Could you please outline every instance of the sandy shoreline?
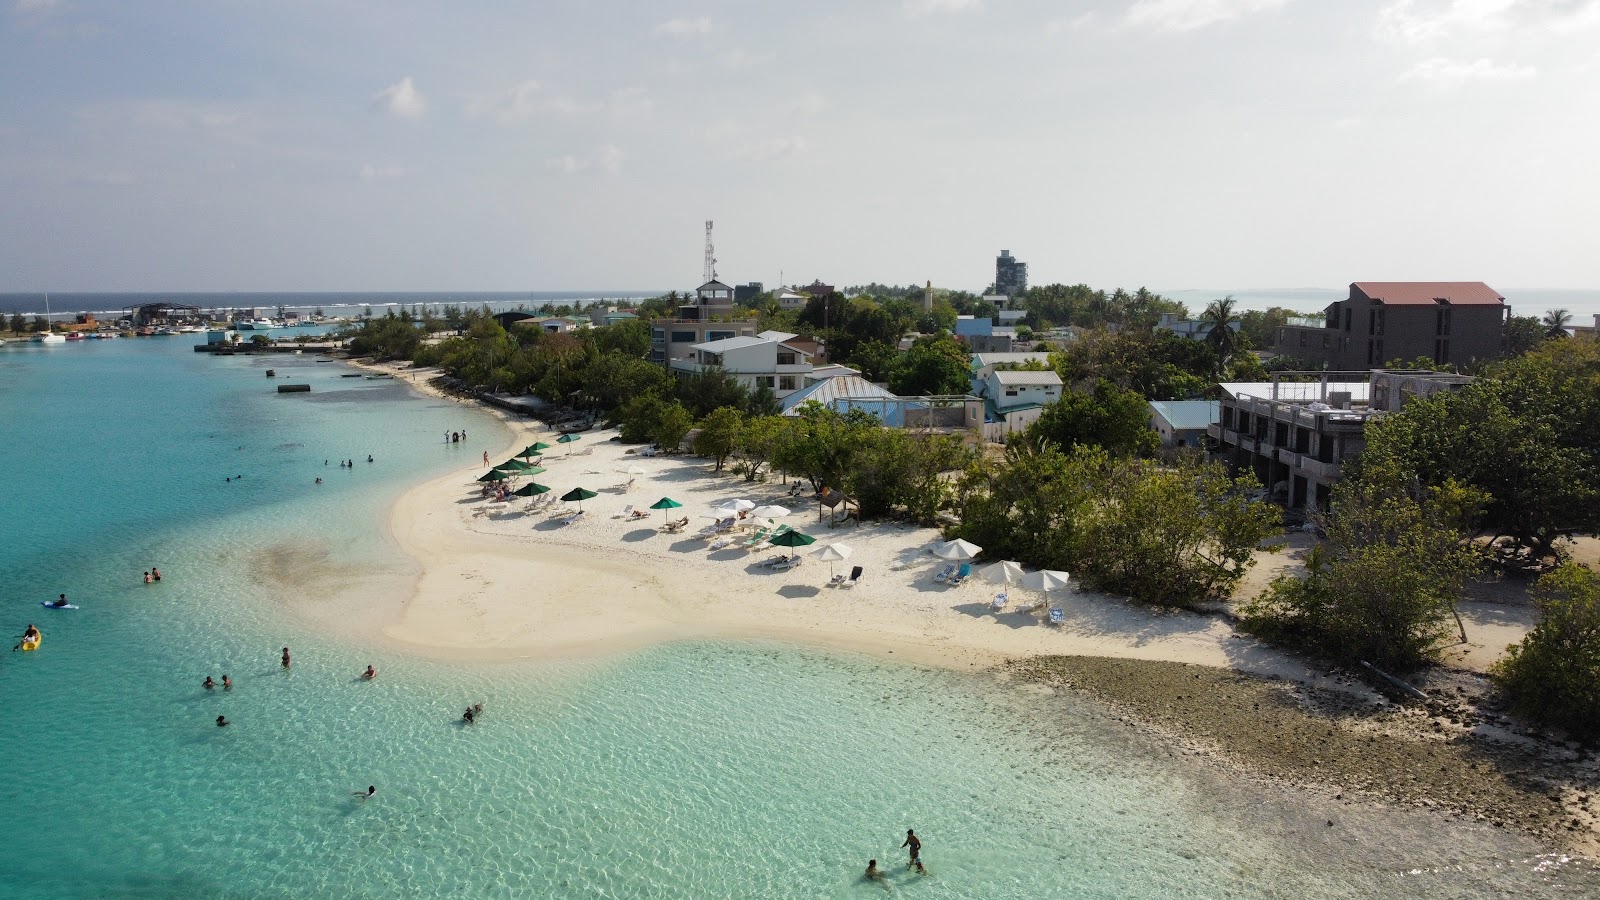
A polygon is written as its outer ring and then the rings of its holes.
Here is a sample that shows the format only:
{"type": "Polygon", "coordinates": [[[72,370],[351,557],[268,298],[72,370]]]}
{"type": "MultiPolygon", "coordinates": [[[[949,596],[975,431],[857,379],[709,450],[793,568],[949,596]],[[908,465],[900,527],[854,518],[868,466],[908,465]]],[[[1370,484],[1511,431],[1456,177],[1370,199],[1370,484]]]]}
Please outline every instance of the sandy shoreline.
{"type": "MultiPolygon", "coordinates": [[[[1012,587],[1010,608],[996,615],[988,604],[1000,587],[975,578],[957,589],[933,583],[935,530],[881,522],[830,528],[803,499],[790,499],[781,481],[751,484],[692,456],[644,457],[612,439],[614,431],[593,431],[571,446],[548,451],[537,479],[559,495],[578,485],[598,492],[576,524],[558,525],[569,503],[529,511],[525,500],[494,506],[478,498],[479,460],[406,491],[390,509],[389,533],[420,571],[407,601],[373,601],[368,635],[401,652],[478,662],[606,657],[678,640],[773,640],[967,672],[990,671],[1084,693],[1232,770],[1308,787],[1346,791],[1362,801],[1419,805],[1535,834],[1591,856],[1600,850],[1600,820],[1589,800],[1599,782],[1592,759],[1574,758],[1559,743],[1499,742],[1500,730],[1483,724],[1477,708],[1444,707],[1417,716],[1384,701],[1358,681],[1324,673],[1234,630],[1223,617],[1151,610],[1114,597],[1074,589],[1052,597],[1067,612],[1064,626],[1049,625],[1029,593],[1012,587]],[[828,564],[809,559],[793,572],[776,573],[754,564],[778,551],[714,550],[693,535],[713,505],[734,497],[791,506],[784,523],[817,537],[817,545],[843,541],[855,551],[841,571],[858,564],[866,571],[854,589],[830,587],[828,564]],[[676,499],[692,524],[682,535],[662,534],[660,511],[636,521],[615,517],[626,507],[645,508],[664,495],[676,499]],[[1552,782],[1525,777],[1526,766],[1548,766],[1552,782]]],[[[514,433],[494,463],[538,439],[553,444],[552,432],[489,407],[514,433]]],[[[1246,591],[1294,563],[1302,547],[1292,546],[1252,571],[1246,591]]],[[[432,396],[446,396],[428,382],[431,372],[379,366],[432,396]]]]}

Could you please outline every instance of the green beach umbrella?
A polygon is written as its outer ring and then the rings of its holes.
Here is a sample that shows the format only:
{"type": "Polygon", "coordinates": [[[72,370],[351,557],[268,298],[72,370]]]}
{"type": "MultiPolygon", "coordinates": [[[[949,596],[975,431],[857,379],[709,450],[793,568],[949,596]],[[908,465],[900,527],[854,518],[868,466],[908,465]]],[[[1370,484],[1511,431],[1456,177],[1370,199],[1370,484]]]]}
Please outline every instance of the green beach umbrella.
{"type": "MultiPolygon", "coordinates": [[[[557,443],[568,444],[576,442],[580,440],[580,436],[572,433],[564,433],[557,439],[557,443]]],[[[567,455],[570,455],[570,447],[567,455]]]]}
{"type": "Polygon", "coordinates": [[[669,497],[663,497],[648,508],[653,509],[658,509],[663,511],[664,519],[664,524],[666,521],[666,510],[674,508],[679,508],[683,505],[669,497]]]}
{"type": "Polygon", "coordinates": [[[495,466],[495,469],[502,471],[513,472],[522,472],[532,468],[530,464],[520,461],[522,460],[512,459],[495,466]]]}
{"type": "Polygon", "coordinates": [[[545,450],[550,449],[550,445],[541,442],[537,442],[526,447],[518,456],[527,457],[537,455],[545,450]]]}
{"type": "Polygon", "coordinates": [[[524,469],[522,470],[522,474],[531,476],[543,473],[547,471],[544,467],[536,465],[529,465],[524,469]]]}
{"type": "Polygon", "coordinates": [[[769,543],[776,546],[788,547],[792,549],[812,544],[817,539],[800,531],[791,530],[782,533],[770,539],[769,543]]]}
{"type": "Polygon", "coordinates": [[[502,471],[495,469],[476,479],[480,482],[495,482],[505,480],[512,476],[502,471]]]}
{"type": "Polygon", "coordinates": [[[536,496],[553,490],[548,486],[542,485],[536,482],[531,482],[513,493],[518,496],[529,497],[536,496]]]}
{"type": "Polygon", "coordinates": [[[581,500],[592,498],[598,495],[596,492],[585,489],[581,487],[578,487],[559,498],[564,501],[577,501],[579,504],[579,510],[582,511],[581,500]]]}

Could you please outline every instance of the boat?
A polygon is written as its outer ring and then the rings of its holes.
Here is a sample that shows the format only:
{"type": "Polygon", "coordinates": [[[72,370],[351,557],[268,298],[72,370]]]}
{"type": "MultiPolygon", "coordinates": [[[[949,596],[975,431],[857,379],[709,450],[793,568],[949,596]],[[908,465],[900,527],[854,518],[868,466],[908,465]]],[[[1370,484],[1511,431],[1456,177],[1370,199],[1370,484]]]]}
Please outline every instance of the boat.
{"type": "Polygon", "coordinates": [[[46,600],[40,601],[40,605],[48,609],[65,610],[76,610],[80,608],[74,604],[58,605],[51,601],[46,600]]]}
{"type": "Polygon", "coordinates": [[[79,332],[70,332],[65,337],[65,341],[82,341],[86,339],[85,335],[79,332]]]}
{"type": "Polygon", "coordinates": [[[269,319],[261,318],[244,320],[235,323],[235,327],[239,330],[268,330],[279,327],[276,323],[269,319]]]}
{"type": "Polygon", "coordinates": [[[42,641],[42,632],[30,641],[22,641],[19,645],[21,650],[30,651],[37,649],[40,645],[42,641]]]}
{"type": "Polygon", "coordinates": [[[45,296],[47,331],[43,333],[34,336],[33,341],[37,343],[46,344],[65,343],[66,339],[63,335],[54,333],[49,304],[49,296],[47,291],[45,296]]]}

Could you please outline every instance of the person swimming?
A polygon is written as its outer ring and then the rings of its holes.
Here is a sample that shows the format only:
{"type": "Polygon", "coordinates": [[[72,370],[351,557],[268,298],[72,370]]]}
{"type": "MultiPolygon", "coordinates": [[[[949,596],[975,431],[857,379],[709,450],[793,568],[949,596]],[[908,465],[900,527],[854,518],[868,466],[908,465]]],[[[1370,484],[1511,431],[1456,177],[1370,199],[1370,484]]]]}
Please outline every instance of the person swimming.
{"type": "Polygon", "coordinates": [[[377,678],[377,672],[373,665],[369,664],[365,671],[361,676],[362,679],[367,680],[371,680],[377,678]]]}
{"type": "Polygon", "coordinates": [[[361,791],[353,792],[353,796],[363,801],[372,797],[375,796],[376,790],[375,786],[370,786],[365,792],[361,791]]]}
{"type": "Polygon", "coordinates": [[[216,719],[216,723],[217,727],[225,727],[232,724],[226,720],[225,716],[219,715],[216,719]]]}
{"type": "Polygon", "coordinates": [[[213,689],[216,685],[216,683],[211,676],[207,675],[203,683],[203,688],[209,691],[213,689]]]}
{"type": "Polygon", "coordinates": [[[283,668],[289,669],[291,665],[291,657],[289,647],[283,647],[281,662],[283,668]]]}
{"type": "Polygon", "coordinates": [[[871,879],[883,879],[883,872],[878,866],[877,859],[870,859],[865,872],[865,877],[871,879]]]}
{"type": "Polygon", "coordinates": [[[473,708],[468,707],[463,714],[463,720],[465,723],[470,725],[475,723],[475,714],[473,708]]]}
{"type": "Polygon", "coordinates": [[[222,677],[222,686],[225,691],[230,691],[233,685],[230,678],[226,673],[222,677]]]}
{"type": "Polygon", "coordinates": [[[373,456],[369,454],[366,461],[373,464],[374,460],[373,456]]]}

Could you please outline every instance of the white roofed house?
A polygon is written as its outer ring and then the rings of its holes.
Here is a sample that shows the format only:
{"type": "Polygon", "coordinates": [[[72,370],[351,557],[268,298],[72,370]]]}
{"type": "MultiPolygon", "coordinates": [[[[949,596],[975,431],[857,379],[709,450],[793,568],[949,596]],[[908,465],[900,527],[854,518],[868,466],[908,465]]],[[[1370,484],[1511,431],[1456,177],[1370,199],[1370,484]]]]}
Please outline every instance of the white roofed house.
{"type": "Polygon", "coordinates": [[[1022,430],[1039,418],[1044,406],[1060,399],[1064,383],[1054,370],[1037,371],[1009,369],[990,370],[983,392],[988,408],[990,424],[998,427],[986,428],[986,435],[992,439],[1001,435],[1022,430]]]}
{"type": "Polygon", "coordinates": [[[668,364],[671,371],[689,374],[720,367],[751,391],[764,386],[770,388],[780,400],[805,386],[813,367],[811,356],[803,349],[788,344],[782,333],[771,332],[763,335],[733,337],[691,345],[692,358],[670,360],[668,364]]]}

